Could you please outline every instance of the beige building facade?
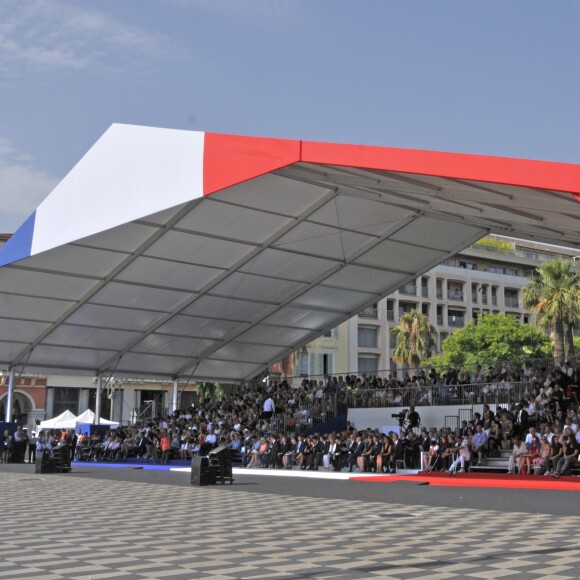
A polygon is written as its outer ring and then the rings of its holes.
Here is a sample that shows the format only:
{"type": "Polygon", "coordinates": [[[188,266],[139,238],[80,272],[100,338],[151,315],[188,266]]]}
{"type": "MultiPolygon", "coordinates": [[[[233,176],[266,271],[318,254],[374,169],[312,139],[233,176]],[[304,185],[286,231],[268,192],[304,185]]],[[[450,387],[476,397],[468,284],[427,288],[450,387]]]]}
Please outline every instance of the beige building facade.
{"type": "Polygon", "coordinates": [[[522,303],[522,292],[536,268],[545,261],[559,256],[569,259],[577,258],[573,251],[560,247],[497,236],[491,236],[474,244],[418,278],[341,325],[335,340],[330,337],[314,341],[302,349],[302,365],[300,375],[317,376],[327,374],[369,374],[394,371],[398,368],[391,357],[395,344],[390,332],[405,312],[416,309],[428,315],[437,332],[437,348],[439,353],[444,340],[454,332],[484,314],[503,313],[515,317],[522,324],[533,322],[533,315],[524,309],[522,303]],[[334,352],[332,371],[327,373],[319,361],[326,352],[334,352]]]}

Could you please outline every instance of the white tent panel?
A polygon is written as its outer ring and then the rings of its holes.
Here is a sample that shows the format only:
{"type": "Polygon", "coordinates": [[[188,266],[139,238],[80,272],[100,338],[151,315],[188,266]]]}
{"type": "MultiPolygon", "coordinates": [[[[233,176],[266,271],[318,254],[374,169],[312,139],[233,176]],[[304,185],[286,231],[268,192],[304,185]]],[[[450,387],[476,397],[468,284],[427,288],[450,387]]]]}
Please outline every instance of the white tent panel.
{"type": "Polygon", "coordinates": [[[83,248],[72,245],[68,245],[44,253],[39,256],[32,256],[26,262],[26,268],[32,269],[36,268],[57,273],[67,273],[78,276],[101,277],[105,276],[125,259],[127,254],[96,249],[83,248]]]}
{"type": "Polygon", "coordinates": [[[130,352],[139,353],[148,353],[165,355],[188,356],[195,357],[202,353],[206,349],[219,346],[222,342],[196,338],[182,338],[154,333],[149,335],[132,348],[130,352]]]}
{"type": "MultiPolygon", "coordinates": [[[[76,425],[89,424],[94,424],[95,420],[95,415],[93,411],[88,409],[76,417],[76,425]]],[[[112,427],[118,427],[120,423],[112,421],[106,419],[100,418],[99,423],[101,425],[108,425],[112,427]]]]}
{"type": "Polygon", "coordinates": [[[205,203],[200,205],[197,211],[189,214],[176,224],[177,228],[214,236],[219,235],[231,239],[260,245],[282,228],[291,222],[292,218],[219,202],[211,197],[205,203]]]}
{"type": "Polygon", "coordinates": [[[270,316],[264,319],[264,323],[275,325],[288,326],[313,330],[324,328],[337,319],[337,312],[330,312],[310,310],[303,308],[292,308],[288,307],[279,310],[270,316]]]}
{"type": "Polygon", "coordinates": [[[438,249],[445,252],[451,247],[460,242],[485,235],[485,231],[480,228],[478,228],[457,223],[449,224],[445,228],[445,223],[432,218],[420,217],[404,228],[391,236],[392,240],[410,244],[414,244],[434,249],[438,249]]]}
{"type": "Polygon", "coordinates": [[[267,305],[251,300],[239,300],[206,295],[199,298],[194,303],[183,310],[184,314],[201,316],[205,316],[233,321],[246,322],[250,322],[260,315],[264,315],[276,309],[276,306],[271,304],[267,305]]]}
{"type": "Polygon", "coordinates": [[[201,266],[194,266],[187,264],[145,257],[139,257],[120,274],[115,278],[117,280],[143,284],[148,284],[191,291],[198,291],[221,274],[223,270],[201,266]]]}
{"type": "Polygon", "coordinates": [[[67,324],[79,325],[82,324],[89,326],[110,328],[114,328],[129,331],[143,331],[153,323],[162,317],[164,313],[137,309],[126,309],[114,305],[104,306],[87,303],[82,306],[73,313],[67,320],[67,324]]]}
{"type": "Polygon", "coordinates": [[[232,342],[212,353],[210,358],[213,360],[236,361],[243,362],[254,362],[263,365],[267,365],[269,361],[280,357],[287,347],[285,346],[267,346],[262,344],[256,345],[238,342],[232,342]]]}
{"type": "Polygon", "coordinates": [[[38,366],[47,368],[84,369],[97,369],[116,352],[113,350],[99,350],[92,348],[81,348],[52,346],[41,344],[34,349],[26,362],[33,367],[38,366]]]}
{"type": "Polygon", "coordinates": [[[279,277],[299,281],[310,282],[339,263],[334,260],[329,260],[272,249],[265,249],[255,258],[242,267],[240,271],[246,272],[259,275],[279,277]]]}
{"type": "Polygon", "coordinates": [[[57,298],[67,300],[77,300],[93,286],[96,281],[72,276],[64,276],[43,272],[21,270],[14,266],[8,266],[0,269],[0,287],[3,293],[25,294],[45,298],[57,298]]]}
{"type": "MultiPolygon", "coordinates": [[[[128,353],[123,356],[115,367],[115,372],[119,374],[125,374],[131,376],[141,376],[145,375],[164,376],[174,376],[178,375],[181,369],[188,369],[194,366],[193,358],[189,357],[179,357],[154,354],[128,353]]],[[[220,375],[213,375],[214,377],[220,375]]]]}
{"type": "Polygon", "coordinates": [[[328,203],[310,217],[309,221],[317,222],[334,227],[338,227],[358,231],[362,233],[371,233],[379,235],[413,214],[412,210],[397,207],[371,199],[339,195],[332,202],[328,203]]]}
{"type": "Polygon", "coordinates": [[[211,339],[221,340],[231,333],[235,333],[240,331],[246,327],[247,323],[215,319],[197,317],[182,315],[177,315],[159,328],[158,333],[165,334],[195,337],[205,337],[211,339]]]}
{"type": "Polygon", "coordinates": [[[204,133],[195,132],[113,125],[76,166],[41,204],[36,211],[35,235],[31,249],[34,254],[80,239],[201,196],[203,189],[203,164],[193,163],[192,159],[203,159],[204,133]],[[66,228],[59,228],[63,214],[70,217],[66,228]]]}
{"type": "Polygon", "coordinates": [[[103,349],[114,350],[122,348],[126,343],[136,338],[139,333],[121,330],[117,328],[113,329],[97,328],[69,325],[60,325],[44,339],[43,343],[58,346],[64,346],[103,349]]]}
{"type": "Polygon", "coordinates": [[[50,325],[47,323],[36,322],[32,321],[18,320],[4,318],[0,320],[2,336],[10,341],[27,343],[29,341],[33,340],[39,334],[48,329],[50,325]]]}
{"type": "Polygon", "coordinates": [[[196,366],[192,365],[192,369],[195,368],[195,375],[202,379],[207,378],[220,377],[225,381],[237,382],[241,378],[245,379],[253,377],[261,371],[264,365],[237,362],[233,365],[223,361],[212,360],[206,359],[196,366]]]}
{"type": "Polygon", "coordinates": [[[15,357],[27,346],[27,342],[17,342],[1,341],[0,339],[0,352],[5,359],[9,360],[15,357]]]}
{"type": "Polygon", "coordinates": [[[44,421],[40,422],[39,429],[73,429],[76,424],[76,417],[71,411],[67,410],[61,414],[51,419],[44,421]]]}
{"type": "Polygon", "coordinates": [[[230,296],[234,298],[243,298],[274,302],[278,302],[304,287],[304,284],[287,280],[279,280],[250,274],[234,273],[229,276],[212,290],[215,294],[223,296],[230,296]]]}
{"type": "Polygon", "coordinates": [[[69,308],[75,304],[72,301],[56,300],[12,294],[5,294],[0,292],[0,315],[6,317],[22,320],[33,320],[50,322],[59,317],[69,308]]]}
{"type": "Polygon", "coordinates": [[[331,288],[323,286],[317,286],[296,299],[293,303],[300,306],[306,306],[323,308],[327,307],[335,310],[339,309],[346,313],[350,313],[362,304],[378,300],[379,296],[356,290],[346,290],[331,288]]]}
{"type": "MultiPolygon", "coordinates": [[[[412,274],[414,269],[410,264],[417,264],[422,266],[439,262],[443,260],[446,254],[439,250],[429,249],[425,247],[417,247],[387,240],[374,247],[356,260],[358,264],[391,269],[412,274]]],[[[457,244],[461,246],[461,241],[457,239],[457,244]]]]}
{"type": "Polygon", "coordinates": [[[308,222],[303,222],[275,243],[273,247],[314,255],[321,257],[340,261],[351,258],[353,254],[374,240],[374,236],[370,236],[348,231],[341,231],[337,229],[308,222]]]}
{"type": "Polygon", "coordinates": [[[312,335],[312,331],[304,329],[294,329],[270,326],[260,324],[253,327],[246,332],[240,335],[237,339],[242,342],[282,345],[292,345],[300,343],[312,335]]]}
{"type": "MultiPolygon", "coordinates": [[[[179,261],[187,263],[213,267],[228,268],[253,250],[255,246],[215,238],[175,231],[169,231],[147,251],[147,255],[154,257],[179,261]]],[[[223,235],[223,232],[216,231],[216,235],[223,235]]]]}
{"type": "Polygon", "coordinates": [[[126,254],[130,254],[134,252],[152,236],[159,231],[159,227],[133,223],[128,223],[120,226],[86,237],[75,244],[84,246],[117,251],[126,254]]]}
{"type": "Polygon", "coordinates": [[[290,180],[272,174],[268,174],[212,194],[215,199],[225,201],[242,206],[285,216],[297,217],[318,201],[328,194],[331,188],[324,186],[318,186],[290,180]]]}
{"type": "Polygon", "coordinates": [[[373,293],[382,293],[386,287],[400,287],[408,276],[383,270],[375,269],[352,265],[343,268],[325,280],[324,285],[339,287],[346,289],[358,289],[373,293]]]}
{"type": "Polygon", "coordinates": [[[162,312],[169,312],[184,300],[188,296],[187,292],[160,289],[155,287],[145,287],[129,284],[111,282],[92,297],[91,303],[116,307],[120,307],[155,310],[162,312]]]}

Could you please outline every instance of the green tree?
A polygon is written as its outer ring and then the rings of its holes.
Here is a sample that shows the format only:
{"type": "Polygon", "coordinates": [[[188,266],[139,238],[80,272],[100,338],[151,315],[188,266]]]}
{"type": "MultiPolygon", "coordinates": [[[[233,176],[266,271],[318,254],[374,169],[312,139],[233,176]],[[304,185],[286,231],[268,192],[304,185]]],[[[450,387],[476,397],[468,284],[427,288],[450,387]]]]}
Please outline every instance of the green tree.
{"type": "Polygon", "coordinates": [[[580,322],[580,273],[572,271],[571,262],[558,258],[546,262],[539,268],[529,284],[523,290],[523,306],[536,312],[538,325],[550,330],[554,348],[553,353],[555,364],[562,364],[565,358],[574,357],[573,327],[580,322]]]}
{"type": "Polygon", "coordinates": [[[391,328],[391,333],[396,339],[396,346],[393,352],[393,358],[397,363],[411,367],[415,369],[419,367],[422,361],[430,357],[435,349],[436,345],[435,343],[436,331],[431,325],[428,316],[414,309],[401,316],[399,326],[391,328]]]}
{"type": "Polygon", "coordinates": [[[469,367],[479,364],[485,367],[492,366],[499,362],[512,361],[522,365],[526,360],[544,357],[549,346],[549,339],[543,331],[534,325],[522,325],[513,317],[502,314],[484,314],[478,320],[477,325],[473,322],[458,330],[445,340],[442,345],[443,355],[429,361],[429,364],[439,367],[450,367],[458,368],[469,367]]]}

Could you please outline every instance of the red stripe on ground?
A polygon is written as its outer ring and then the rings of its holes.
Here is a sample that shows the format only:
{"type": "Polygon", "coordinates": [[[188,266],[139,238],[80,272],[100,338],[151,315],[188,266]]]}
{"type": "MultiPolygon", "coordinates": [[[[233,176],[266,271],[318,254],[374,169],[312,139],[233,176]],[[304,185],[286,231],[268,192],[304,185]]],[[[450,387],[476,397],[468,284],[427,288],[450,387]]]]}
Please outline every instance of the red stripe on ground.
{"type": "MultiPolygon", "coordinates": [[[[477,477],[477,474],[462,474],[455,476],[444,474],[429,476],[391,476],[377,477],[359,476],[349,477],[350,481],[390,483],[401,481],[412,483],[427,483],[436,486],[471,487],[506,488],[521,489],[555,490],[580,491],[580,481],[576,478],[562,478],[556,479],[551,477],[537,476],[525,477],[503,475],[502,478],[492,477],[477,477]]],[[[503,474],[489,474],[493,475],[501,475],[503,474]]]]}

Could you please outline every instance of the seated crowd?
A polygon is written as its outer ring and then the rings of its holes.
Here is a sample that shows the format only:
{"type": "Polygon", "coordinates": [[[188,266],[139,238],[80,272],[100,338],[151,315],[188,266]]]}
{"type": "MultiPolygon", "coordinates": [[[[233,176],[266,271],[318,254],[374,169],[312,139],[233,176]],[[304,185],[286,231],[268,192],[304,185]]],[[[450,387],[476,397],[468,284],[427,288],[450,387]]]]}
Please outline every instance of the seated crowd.
{"type": "MultiPolygon", "coordinates": [[[[484,403],[482,415],[475,413],[471,422],[464,421],[458,430],[419,430],[418,421],[413,429],[403,430],[401,435],[369,429],[358,431],[351,427],[341,433],[300,435],[310,424],[312,415],[323,416],[333,394],[348,408],[348,397],[340,397],[358,390],[388,388],[405,389],[407,385],[426,380],[432,385],[446,383],[450,388],[460,380],[482,385],[491,378],[478,367],[472,375],[450,372],[445,378],[433,370],[412,379],[399,381],[393,377],[385,381],[375,377],[331,377],[324,381],[304,381],[296,389],[284,381],[250,386],[220,401],[203,400],[194,408],[175,412],[172,416],[105,432],[103,437],[95,432],[91,437],[80,431],[68,430],[51,434],[42,432],[29,438],[20,428],[14,435],[4,434],[2,460],[24,461],[24,451],[28,448],[30,462],[33,451],[47,449],[64,442],[70,446],[72,458],[79,460],[116,461],[133,456],[148,462],[166,463],[171,459],[189,460],[194,454],[204,455],[219,445],[228,445],[246,467],[352,470],[382,472],[392,471],[399,466],[432,470],[464,469],[482,462],[484,457],[498,454],[500,449],[513,449],[509,471],[562,474],[568,472],[577,458],[580,439],[578,409],[580,394],[580,369],[567,364],[560,368],[523,369],[522,376],[526,378],[526,389],[520,401],[497,407],[495,413],[484,403]]],[[[497,381],[512,375],[502,367],[492,378],[497,381]]]]}

